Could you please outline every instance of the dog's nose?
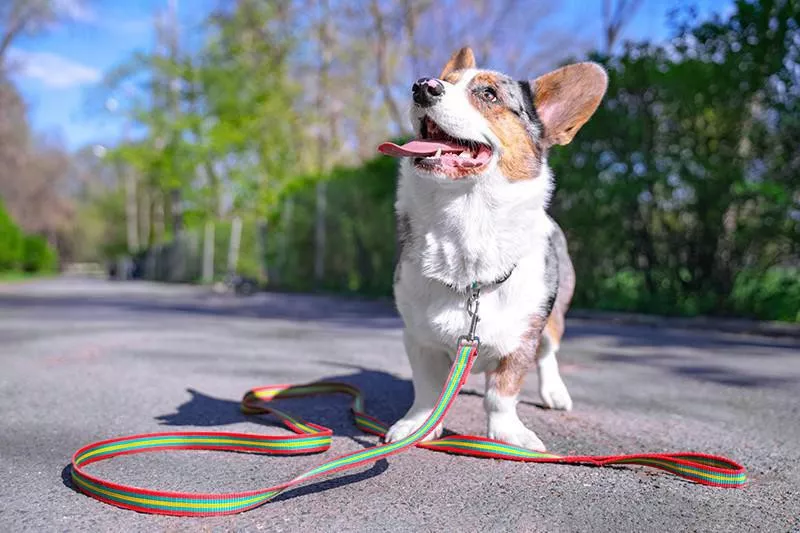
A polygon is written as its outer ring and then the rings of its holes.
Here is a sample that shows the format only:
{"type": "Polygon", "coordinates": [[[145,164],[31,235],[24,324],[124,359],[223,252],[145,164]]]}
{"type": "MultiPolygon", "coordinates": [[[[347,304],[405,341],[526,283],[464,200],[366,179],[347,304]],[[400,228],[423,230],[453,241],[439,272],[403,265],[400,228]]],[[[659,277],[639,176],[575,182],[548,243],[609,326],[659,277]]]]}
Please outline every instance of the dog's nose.
{"type": "Polygon", "coordinates": [[[432,105],[443,95],[445,88],[443,84],[438,79],[430,78],[421,78],[416,81],[412,87],[412,93],[414,102],[421,107],[428,107],[432,105]]]}

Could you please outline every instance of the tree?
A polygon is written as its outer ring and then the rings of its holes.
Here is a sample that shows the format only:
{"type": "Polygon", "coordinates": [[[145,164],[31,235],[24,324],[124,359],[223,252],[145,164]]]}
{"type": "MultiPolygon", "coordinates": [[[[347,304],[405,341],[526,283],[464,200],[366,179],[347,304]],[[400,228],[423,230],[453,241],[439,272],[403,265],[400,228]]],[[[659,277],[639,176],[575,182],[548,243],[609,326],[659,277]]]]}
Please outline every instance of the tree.
{"type": "Polygon", "coordinates": [[[609,0],[603,0],[602,18],[603,22],[605,51],[607,55],[611,54],[618,40],[625,25],[629,23],[641,6],[642,0],[609,0]]]}
{"type": "Polygon", "coordinates": [[[82,2],[79,1],[73,4],[65,4],[52,0],[5,0],[0,6],[0,73],[4,70],[9,50],[13,41],[23,34],[37,33],[59,21],[71,19],[82,6],[82,2]]]}
{"type": "Polygon", "coordinates": [[[190,224],[231,215],[244,216],[264,227],[269,218],[274,217],[283,183],[295,172],[297,139],[306,132],[297,131],[295,118],[296,90],[288,75],[288,58],[292,45],[291,33],[282,28],[285,4],[242,0],[234,5],[214,11],[207,21],[207,38],[201,48],[177,54],[173,27],[162,30],[164,46],[149,54],[137,54],[106,77],[106,89],[111,96],[127,88],[128,97],[120,110],[134,124],[146,132],[143,138],[123,143],[109,154],[138,177],[137,196],[148,204],[139,217],[147,220],[150,236],[144,235],[146,246],[159,241],[158,228],[163,219],[161,213],[171,214],[167,235],[176,236],[186,220],[190,224]]]}
{"type": "Polygon", "coordinates": [[[32,135],[28,125],[25,104],[8,77],[15,65],[9,63],[9,52],[13,43],[22,35],[41,32],[59,21],[70,20],[82,3],[72,3],[70,9],[58,2],[50,0],[10,0],[0,3],[0,199],[4,200],[12,217],[24,231],[43,235],[54,245],[60,246],[64,245],[73,213],[73,206],[64,187],[64,169],[69,167],[68,156],[62,147],[46,138],[32,135]]]}
{"type": "Polygon", "coordinates": [[[610,305],[652,311],[693,313],[730,310],[733,305],[729,297],[740,273],[756,264],[761,271],[797,257],[797,222],[791,213],[797,208],[797,173],[765,172],[776,164],[790,163],[782,140],[795,121],[785,110],[796,109],[797,95],[778,82],[797,78],[789,57],[797,57],[796,2],[737,2],[737,11],[728,19],[681,27],[679,35],[667,46],[629,45],[622,57],[607,60],[611,87],[603,106],[585,128],[569,152],[555,153],[552,159],[559,177],[555,208],[574,245],[576,265],[584,282],[578,284],[577,300],[597,304],[610,294],[627,294],[626,301],[606,302],[610,305]]]}
{"type": "Polygon", "coordinates": [[[22,257],[22,233],[10,216],[6,210],[1,199],[0,201],[0,272],[5,271],[14,270],[19,267],[22,257]]]}

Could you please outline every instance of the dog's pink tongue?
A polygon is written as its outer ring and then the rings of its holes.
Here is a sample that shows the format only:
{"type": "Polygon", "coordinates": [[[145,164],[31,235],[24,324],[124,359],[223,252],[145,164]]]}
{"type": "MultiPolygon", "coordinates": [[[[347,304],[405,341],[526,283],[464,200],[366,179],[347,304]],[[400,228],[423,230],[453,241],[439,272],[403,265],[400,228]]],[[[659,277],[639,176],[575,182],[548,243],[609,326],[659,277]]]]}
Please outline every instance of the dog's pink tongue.
{"type": "Polygon", "coordinates": [[[462,152],[465,148],[449,141],[437,140],[423,140],[417,139],[400,146],[394,143],[388,142],[384,142],[378,147],[378,151],[385,155],[396,157],[422,157],[435,155],[438,150],[445,152],[462,152]]]}

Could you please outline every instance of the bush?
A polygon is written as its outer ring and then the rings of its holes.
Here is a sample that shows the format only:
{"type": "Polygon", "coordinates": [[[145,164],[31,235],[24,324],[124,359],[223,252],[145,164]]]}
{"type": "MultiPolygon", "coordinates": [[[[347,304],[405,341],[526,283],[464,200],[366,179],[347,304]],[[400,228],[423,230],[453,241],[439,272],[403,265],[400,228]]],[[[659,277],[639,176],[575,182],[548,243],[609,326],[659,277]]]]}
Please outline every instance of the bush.
{"type": "Polygon", "coordinates": [[[0,271],[7,271],[17,269],[22,261],[23,249],[23,245],[22,232],[13,221],[5,209],[4,204],[0,200],[0,271]]]}
{"type": "Polygon", "coordinates": [[[593,300],[589,305],[598,309],[617,311],[632,311],[641,308],[643,297],[646,293],[643,276],[638,271],[624,270],[602,280],[598,286],[593,300]]]}
{"type": "Polygon", "coordinates": [[[390,157],[377,157],[356,168],[337,167],[327,174],[297,182],[290,195],[293,200],[292,216],[274,225],[283,233],[282,239],[273,239],[272,245],[280,286],[297,290],[317,288],[339,292],[347,292],[378,296],[391,296],[395,254],[395,232],[394,201],[396,187],[397,163],[390,157]],[[315,282],[314,273],[315,249],[316,187],[319,180],[327,181],[326,243],[323,281],[318,287],[315,282]]]}
{"type": "Polygon", "coordinates": [[[44,237],[37,235],[29,235],[24,237],[23,242],[22,267],[27,272],[51,272],[57,269],[58,257],[56,251],[52,248],[44,237]]]}
{"type": "Polygon", "coordinates": [[[800,268],[774,268],[761,273],[753,271],[743,271],[737,275],[730,298],[734,312],[741,315],[762,319],[800,322],[800,268]]]}
{"type": "Polygon", "coordinates": [[[648,291],[642,273],[630,270],[621,271],[604,279],[593,291],[593,300],[576,299],[574,306],[606,310],[651,313],[667,315],[694,316],[701,314],[731,315],[762,320],[774,320],[800,323],[800,268],[778,267],[761,272],[750,269],[737,274],[732,291],[726,295],[704,292],[689,293],[676,291],[672,298],[665,298],[661,295],[654,295],[648,291]]]}

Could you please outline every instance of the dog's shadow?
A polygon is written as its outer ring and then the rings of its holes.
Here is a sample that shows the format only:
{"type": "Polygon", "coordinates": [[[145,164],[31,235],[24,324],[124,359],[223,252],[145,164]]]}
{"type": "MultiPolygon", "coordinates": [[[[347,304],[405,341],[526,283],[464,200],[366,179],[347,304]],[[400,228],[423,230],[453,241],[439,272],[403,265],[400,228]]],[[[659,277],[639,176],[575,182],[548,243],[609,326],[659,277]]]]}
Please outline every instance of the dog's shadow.
{"type": "MultiPolygon", "coordinates": [[[[533,407],[543,411],[552,411],[543,402],[531,400],[520,397],[517,403],[520,405],[525,405],[533,407]]],[[[476,390],[472,390],[462,389],[459,395],[471,396],[479,398],[484,398],[485,394],[476,390]]]]}
{"type": "MultiPolygon", "coordinates": [[[[324,363],[328,365],[356,371],[322,377],[317,381],[332,381],[348,383],[359,388],[363,395],[368,413],[383,421],[391,422],[400,418],[413,401],[413,387],[410,382],[388,373],[351,365],[324,363]]],[[[275,419],[259,416],[248,416],[241,413],[239,400],[217,398],[193,389],[187,389],[191,397],[186,402],[178,406],[175,412],[157,416],[157,420],[164,426],[216,427],[245,422],[254,422],[262,424],[280,425],[275,419]]],[[[281,408],[303,419],[332,429],[335,435],[349,437],[365,447],[375,446],[374,438],[370,439],[354,425],[349,408],[351,399],[344,394],[335,397],[317,396],[295,399],[274,401],[281,408]]],[[[388,469],[388,463],[381,459],[365,471],[321,481],[291,490],[277,497],[275,501],[284,500],[325,491],[378,476],[388,469]]]]}
{"type": "MultiPolygon", "coordinates": [[[[413,387],[410,381],[388,373],[351,365],[326,363],[330,366],[354,369],[357,373],[324,376],[317,381],[331,381],[348,383],[359,388],[365,400],[367,414],[389,423],[396,421],[407,411],[413,400],[413,387]]],[[[154,417],[164,426],[216,427],[246,422],[280,426],[279,422],[268,417],[243,415],[238,400],[218,398],[189,387],[190,399],[178,406],[175,412],[154,417]]],[[[275,400],[275,405],[305,420],[317,423],[332,429],[336,435],[352,437],[363,436],[362,432],[355,427],[349,412],[349,397],[339,394],[337,397],[317,396],[287,400],[275,400]]],[[[543,403],[522,399],[518,403],[546,410],[543,403]]],[[[461,394],[480,398],[484,396],[482,392],[464,389],[461,394]]]]}
{"type": "MultiPolygon", "coordinates": [[[[326,376],[315,381],[331,381],[348,383],[359,388],[364,398],[367,412],[378,419],[390,422],[396,420],[405,413],[413,399],[413,389],[411,382],[388,373],[349,365],[325,363],[325,365],[357,370],[356,372],[326,376]]],[[[268,417],[244,415],[240,410],[239,400],[220,398],[189,388],[190,398],[173,412],[154,417],[164,426],[216,427],[246,422],[273,425],[280,425],[268,417]]],[[[272,400],[275,406],[305,420],[331,428],[336,435],[353,437],[365,435],[354,426],[349,410],[350,398],[345,395],[313,396],[305,398],[272,400]]]]}

